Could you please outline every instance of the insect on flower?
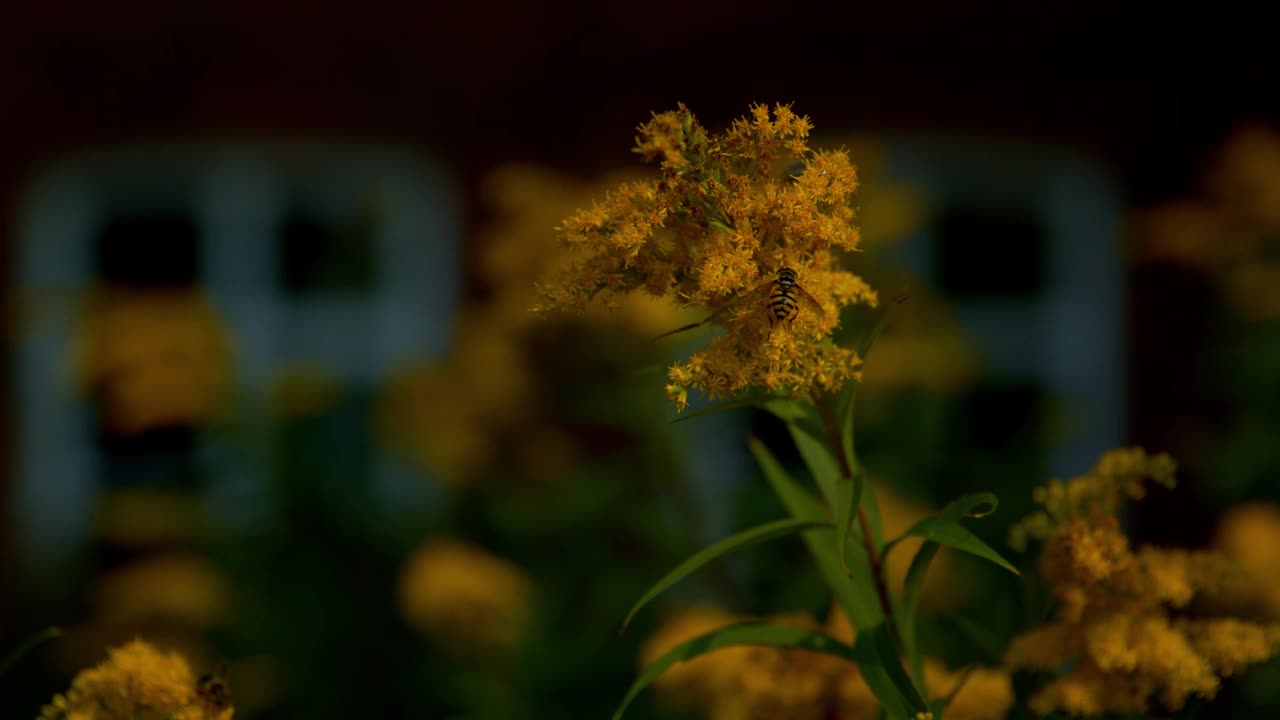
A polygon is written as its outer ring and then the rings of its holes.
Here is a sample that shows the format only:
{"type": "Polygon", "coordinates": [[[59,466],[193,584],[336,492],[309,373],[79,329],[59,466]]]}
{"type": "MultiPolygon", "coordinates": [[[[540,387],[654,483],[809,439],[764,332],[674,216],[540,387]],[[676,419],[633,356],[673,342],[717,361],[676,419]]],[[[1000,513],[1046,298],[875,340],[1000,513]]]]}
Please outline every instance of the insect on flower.
{"type": "Polygon", "coordinates": [[[197,697],[208,707],[215,710],[223,710],[232,706],[232,697],[227,680],[228,669],[224,663],[217,671],[204,674],[198,679],[196,693],[197,697]]]}
{"type": "Polygon", "coordinates": [[[785,321],[790,325],[799,313],[802,306],[821,316],[825,312],[820,303],[797,283],[797,272],[788,266],[777,270],[775,277],[721,307],[710,316],[702,321],[681,327],[660,335],[658,339],[701,326],[720,317],[729,309],[744,304],[763,303],[766,299],[770,314],[770,325],[785,321]]]}

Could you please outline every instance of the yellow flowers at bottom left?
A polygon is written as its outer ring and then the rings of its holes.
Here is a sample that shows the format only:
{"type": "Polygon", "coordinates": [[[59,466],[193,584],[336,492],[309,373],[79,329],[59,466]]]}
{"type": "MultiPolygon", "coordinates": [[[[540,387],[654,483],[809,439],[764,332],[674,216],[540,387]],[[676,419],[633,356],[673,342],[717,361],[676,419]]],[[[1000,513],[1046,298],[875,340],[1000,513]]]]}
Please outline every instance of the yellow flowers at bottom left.
{"type": "Polygon", "coordinates": [[[67,691],[54,697],[42,710],[38,720],[231,720],[234,710],[224,692],[210,692],[195,676],[186,660],[179,653],[162,651],[141,640],[135,640],[125,645],[110,649],[106,660],[78,674],[67,691]]]}

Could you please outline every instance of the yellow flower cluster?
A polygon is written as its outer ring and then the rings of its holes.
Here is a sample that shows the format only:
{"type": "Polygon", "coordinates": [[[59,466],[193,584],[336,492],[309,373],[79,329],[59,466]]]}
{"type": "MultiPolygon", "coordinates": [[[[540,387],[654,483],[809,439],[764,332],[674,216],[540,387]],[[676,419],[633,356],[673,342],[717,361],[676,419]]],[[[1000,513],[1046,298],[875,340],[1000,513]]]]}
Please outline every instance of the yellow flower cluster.
{"type": "Polygon", "coordinates": [[[1245,316],[1262,319],[1280,316],[1280,265],[1275,256],[1275,242],[1280,236],[1280,132],[1264,126],[1253,126],[1240,129],[1219,148],[1207,177],[1204,189],[1197,194],[1148,211],[1137,217],[1135,245],[1139,260],[1176,262],[1205,272],[1221,286],[1234,307],[1245,316]]]}
{"type": "Polygon", "coordinates": [[[452,486],[471,484],[491,460],[499,457],[504,436],[509,428],[529,427],[536,381],[518,336],[493,327],[471,314],[463,313],[450,359],[440,364],[420,363],[399,372],[383,390],[379,409],[381,434],[394,446],[452,486]]]}
{"type": "Polygon", "coordinates": [[[121,435],[133,435],[156,427],[201,425],[213,420],[219,412],[230,386],[231,352],[227,332],[217,313],[202,294],[189,290],[144,290],[112,288],[95,293],[87,308],[79,330],[76,365],[79,384],[99,402],[105,425],[121,435]]]}
{"type": "MultiPolygon", "coordinates": [[[[536,301],[535,280],[560,265],[564,254],[549,228],[599,191],[622,179],[613,175],[599,182],[583,182],[534,166],[508,166],[494,171],[484,183],[486,203],[493,217],[475,238],[477,276],[486,285],[483,300],[468,303],[461,313],[450,356],[441,362],[421,362],[404,369],[385,387],[380,405],[382,436],[424,468],[453,486],[471,485],[500,459],[507,477],[516,466],[523,477],[550,481],[564,474],[580,455],[579,440],[540,416],[537,398],[546,382],[536,368],[537,341],[545,336],[534,332],[537,318],[528,308],[536,301]]],[[[630,297],[611,307],[599,307],[586,318],[593,330],[647,339],[686,320],[674,307],[655,298],[630,297]]]]}
{"type": "Polygon", "coordinates": [[[444,651],[456,656],[475,657],[515,651],[522,642],[529,622],[531,582],[520,568],[482,549],[452,538],[437,538],[427,542],[412,554],[403,567],[399,585],[400,608],[407,621],[444,651]]]}
{"type": "MultiPolygon", "coordinates": [[[[871,720],[880,716],[879,704],[854,665],[835,657],[804,651],[769,647],[743,646],[719,649],[670,668],[653,683],[665,704],[715,720],[763,720],[783,717],[800,720],[871,720]]],[[[1009,676],[1001,671],[980,669],[970,674],[945,713],[946,718],[961,720],[996,720],[1005,716],[1014,699],[1009,676]]],[[[712,606],[699,606],[675,613],[666,620],[641,648],[640,664],[647,665],[678,644],[715,629],[747,619],[712,606]]],[[[955,690],[965,673],[954,673],[930,658],[926,665],[926,688],[933,697],[945,697],[955,690]]],[[[823,629],[834,638],[852,644],[854,633],[843,614],[834,609],[823,629]]],[[[784,613],[767,618],[771,624],[818,629],[821,625],[808,613],[784,613]]]]}
{"type": "Polygon", "coordinates": [[[163,652],[140,640],[109,650],[108,658],[97,666],[81,671],[66,692],[58,695],[42,709],[40,720],[230,720],[234,712],[223,686],[218,693],[205,683],[198,682],[186,660],[177,653],[163,652]]]}
{"type": "Polygon", "coordinates": [[[785,106],[754,106],[749,117],[735,121],[725,133],[710,135],[682,104],[676,111],[658,114],[639,128],[636,151],[649,161],[660,161],[661,178],[622,184],[599,203],[566,218],[558,229],[571,258],[538,285],[544,301],[534,309],[582,310],[592,301],[642,291],[654,297],[672,297],[685,306],[703,308],[728,330],[702,350],[670,368],[667,396],[682,410],[692,389],[716,398],[729,396],[753,386],[796,393],[835,388],[857,375],[861,360],[856,353],[830,343],[842,307],[858,302],[876,304],[876,295],[861,278],[835,267],[835,252],[857,250],[859,240],[850,203],[858,182],[854,168],[845,152],[814,152],[806,145],[811,122],[785,106]],[[822,308],[799,312],[792,322],[778,324],[768,306],[768,291],[782,267],[796,270],[799,284],[822,308]],[[802,170],[788,174],[798,159],[802,170]]]}
{"type": "Polygon", "coordinates": [[[1033,491],[1033,499],[1045,508],[1024,519],[1011,530],[1009,540],[1012,546],[1021,551],[1025,548],[1029,539],[1048,540],[1064,523],[1076,517],[1091,520],[1105,520],[1114,516],[1124,499],[1141,499],[1146,492],[1145,483],[1151,481],[1168,488],[1174,485],[1175,462],[1167,454],[1149,455],[1141,448],[1134,447],[1107,451],[1089,474],[1073,478],[1066,482],[1054,479],[1033,491]]]}
{"type": "Polygon", "coordinates": [[[1069,665],[1072,670],[1056,677],[1031,698],[1031,708],[1041,714],[1096,715],[1107,711],[1144,712],[1155,702],[1176,711],[1192,696],[1214,697],[1222,679],[1280,652],[1280,627],[1217,614],[1225,608],[1238,608],[1250,585],[1247,573],[1222,553],[1145,547],[1134,552],[1116,517],[1122,497],[1141,498],[1145,478],[1172,485],[1174,464],[1166,455],[1150,456],[1137,448],[1108,452],[1089,475],[1037,489],[1035,497],[1047,509],[1015,528],[1014,537],[1024,545],[1029,536],[1047,541],[1040,560],[1044,581],[1059,604],[1055,621],[1017,636],[1006,653],[1007,665],[1057,673],[1069,665]]]}

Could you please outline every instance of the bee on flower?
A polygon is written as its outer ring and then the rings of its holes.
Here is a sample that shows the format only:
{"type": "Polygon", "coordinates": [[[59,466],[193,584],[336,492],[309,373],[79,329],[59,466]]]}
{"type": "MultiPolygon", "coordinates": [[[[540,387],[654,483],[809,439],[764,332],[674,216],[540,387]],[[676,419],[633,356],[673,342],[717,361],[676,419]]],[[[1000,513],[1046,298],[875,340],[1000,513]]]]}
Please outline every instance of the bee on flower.
{"type": "Polygon", "coordinates": [[[842,308],[856,303],[877,304],[877,295],[860,277],[836,267],[837,253],[858,250],[859,238],[850,201],[859,181],[847,153],[814,151],[806,145],[811,123],[785,105],[752,107],[750,116],[736,121],[724,133],[710,134],[683,104],[675,111],[657,114],[640,128],[635,150],[647,160],[659,162],[662,177],[623,184],[600,202],[565,219],[558,229],[570,259],[537,285],[543,300],[534,309],[583,311],[591,304],[635,292],[674,299],[680,305],[705,311],[708,322],[726,329],[690,358],[669,367],[666,395],[681,410],[692,390],[714,398],[730,396],[753,386],[797,395],[836,388],[858,376],[862,358],[830,341],[842,308]]]}

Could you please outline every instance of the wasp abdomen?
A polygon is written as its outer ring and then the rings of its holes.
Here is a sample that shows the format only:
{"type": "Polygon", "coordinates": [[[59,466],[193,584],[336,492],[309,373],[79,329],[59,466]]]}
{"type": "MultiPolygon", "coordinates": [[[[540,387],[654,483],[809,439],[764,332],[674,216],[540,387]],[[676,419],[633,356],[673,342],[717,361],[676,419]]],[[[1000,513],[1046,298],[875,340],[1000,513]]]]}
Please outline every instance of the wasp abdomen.
{"type": "Polygon", "coordinates": [[[798,313],[798,304],[796,300],[796,272],[790,268],[782,268],[777,273],[774,288],[770,296],[770,308],[775,318],[779,321],[791,321],[798,313]]]}

